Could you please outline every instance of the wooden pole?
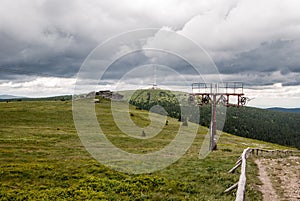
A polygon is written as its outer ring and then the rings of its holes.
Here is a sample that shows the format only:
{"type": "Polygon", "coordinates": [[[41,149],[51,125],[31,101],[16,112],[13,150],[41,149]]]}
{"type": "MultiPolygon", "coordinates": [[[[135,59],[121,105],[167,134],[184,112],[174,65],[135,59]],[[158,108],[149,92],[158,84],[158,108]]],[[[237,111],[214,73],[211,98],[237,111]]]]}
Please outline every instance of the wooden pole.
{"type": "Polygon", "coordinates": [[[229,192],[238,187],[238,182],[236,183],[224,191],[224,193],[225,193],[229,192]]]}
{"type": "Polygon", "coordinates": [[[238,188],[236,197],[236,201],[244,201],[245,199],[246,183],[246,161],[247,153],[250,149],[249,147],[243,151],[242,157],[241,172],[238,184],[238,188]]]}
{"type": "Polygon", "coordinates": [[[237,168],[241,165],[242,161],[241,159],[239,162],[238,160],[238,162],[233,168],[228,171],[228,173],[234,173],[237,168]]]}

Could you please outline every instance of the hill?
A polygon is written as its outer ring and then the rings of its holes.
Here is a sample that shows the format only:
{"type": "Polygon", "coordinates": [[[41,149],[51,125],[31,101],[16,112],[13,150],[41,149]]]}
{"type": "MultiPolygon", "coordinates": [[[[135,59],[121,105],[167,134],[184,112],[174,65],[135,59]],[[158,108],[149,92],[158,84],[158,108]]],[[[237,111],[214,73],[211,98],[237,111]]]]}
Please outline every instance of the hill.
{"type": "MultiPolygon", "coordinates": [[[[103,165],[93,158],[82,145],[75,128],[72,112],[72,103],[68,101],[44,101],[17,101],[5,103],[0,103],[1,112],[0,121],[0,200],[216,200],[229,201],[235,198],[234,192],[226,194],[222,192],[238,180],[239,174],[228,174],[227,172],[234,164],[244,148],[249,147],[258,147],[268,149],[287,149],[287,147],[255,140],[243,138],[225,133],[221,135],[219,142],[219,149],[200,161],[198,157],[199,151],[208,129],[200,126],[193,143],[181,159],[164,169],[150,174],[135,175],[118,172],[103,165]]],[[[133,153],[146,153],[161,149],[173,139],[176,134],[181,123],[176,119],[168,117],[169,124],[164,126],[161,132],[153,138],[140,140],[130,137],[122,132],[115,123],[111,110],[111,102],[102,98],[99,104],[95,104],[97,118],[102,129],[113,144],[126,151],[133,153]]],[[[247,196],[249,200],[261,200],[262,196],[259,191],[256,166],[252,160],[248,160],[247,171],[247,196]]],[[[149,112],[129,106],[132,121],[137,125],[142,128],[150,124],[149,112]]],[[[121,107],[121,112],[127,113],[128,104],[121,102],[117,102],[121,107]]]]}
{"type": "Polygon", "coordinates": [[[187,99],[184,93],[176,93],[168,90],[154,89],[150,89],[148,90],[138,90],[133,93],[128,102],[133,105],[137,107],[137,109],[146,110],[150,110],[153,106],[158,104],[164,108],[170,117],[176,118],[180,118],[180,102],[181,100],[185,100],[187,99]]]}
{"type": "Polygon", "coordinates": [[[63,95],[59,96],[45,97],[33,98],[25,97],[21,97],[9,95],[0,95],[0,102],[5,102],[10,101],[8,102],[15,101],[48,101],[52,100],[56,101],[59,100],[63,101],[70,100],[72,99],[72,95],[63,95]]]}
{"type": "Polygon", "coordinates": [[[0,94],[0,99],[12,99],[25,98],[25,97],[11,95],[3,94],[1,96],[0,94]]]}
{"type": "Polygon", "coordinates": [[[300,113],[300,108],[285,108],[277,107],[271,107],[273,108],[268,108],[266,109],[276,111],[287,112],[296,113],[300,113]]]}
{"type": "MultiPolygon", "coordinates": [[[[244,137],[262,140],[289,146],[300,148],[300,129],[299,131],[300,113],[295,113],[281,112],[250,107],[240,107],[242,108],[228,107],[226,114],[226,119],[223,131],[244,137]]],[[[158,104],[165,108],[169,116],[180,119],[180,108],[179,103],[188,105],[188,96],[182,93],[180,94],[165,90],[156,89],[158,90],[148,89],[150,90],[137,90],[132,96],[129,102],[139,108],[149,110],[153,105],[158,104]]],[[[193,121],[193,119],[199,119],[194,116],[193,111],[191,111],[192,114],[189,120],[207,127],[210,125],[211,109],[209,105],[205,106],[199,107],[200,113],[200,122],[193,121]]]]}
{"type": "Polygon", "coordinates": [[[300,129],[299,131],[300,113],[291,113],[274,111],[262,109],[247,107],[242,108],[229,108],[227,111],[227,117],[224,128],[224,131],[232,133],[241,136],[256,139],[263,140],[269,142],[278,143],[278,144],[296,147],[300,150],[300,129]]]}

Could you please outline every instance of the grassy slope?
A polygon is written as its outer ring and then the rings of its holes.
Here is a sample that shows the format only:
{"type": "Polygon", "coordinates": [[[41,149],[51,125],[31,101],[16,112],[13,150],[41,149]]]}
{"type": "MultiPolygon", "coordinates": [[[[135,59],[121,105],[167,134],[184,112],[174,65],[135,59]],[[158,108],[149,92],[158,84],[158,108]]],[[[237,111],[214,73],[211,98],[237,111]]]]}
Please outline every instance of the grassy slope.
{"type": "MultiPolygon", "coordinates": [[[[270,148],[287,148],[272,144],[238,137],[227,134],[222,135],[219,144],[219,150],[211,154],[202,161],[197,158],[200,146],[207,128],[200,127],[194,143],[183,157],[178,161],[165,169],[151,174],[135,175],[130,175],[114,171],[100,164],[91,157],[81,144],[76,132],[72,118],[72,111],[71,102],[53,101],[30,101],[28,102],[20,102],[0,103],[0,193],[0,200],[31,200],[35,199],[44,200],[86,199],[97,200],[101,199],[106,200],[234,200],[234,192],[227,194],[221,193],[228,187],[238,180],[238,174],[228,174],[227,171],[232,167],[244,148],[248,146],[270,148]]],[[[124,142],[124,136],[114,135],[120,132],[112,121],[108,101],[96,105],[100,125],[105,130],[110,131],[109,138],[120,147],[133,152],[143,149],[147,144],[146,151],[151,149],[150,145],[157,149],[157,142],[168,141],[167,136],[171,137],[178,127],[178,121],[169,118],[169,125],[164,128],[163,133],[159,135],[149,143],[128,139],[124,142]]],[[[259,181],[256,177],[257,171],[253,162],[249,159],[248,170],[248,200],[261,200],[261,195],[258,191],[256,185],[259,181]]],[[[147,112],[131,108],[133,115],[132,120],[142,127],[149,124],[147,112]]]]}

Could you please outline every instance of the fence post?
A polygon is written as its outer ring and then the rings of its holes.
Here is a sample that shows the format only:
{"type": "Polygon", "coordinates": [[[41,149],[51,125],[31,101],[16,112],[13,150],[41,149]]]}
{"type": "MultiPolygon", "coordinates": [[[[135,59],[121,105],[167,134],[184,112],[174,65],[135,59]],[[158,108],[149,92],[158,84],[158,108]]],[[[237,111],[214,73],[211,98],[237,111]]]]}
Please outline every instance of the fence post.
{"type": "Polygon", "coordinates": [[[241,172],[238,184],[237,194],[236,197],[236,201],[244,201],[245,199],[246,183],[246,161],[247,153],[250,149],[249,147],[243,151],[242,157],[241,172]]]}

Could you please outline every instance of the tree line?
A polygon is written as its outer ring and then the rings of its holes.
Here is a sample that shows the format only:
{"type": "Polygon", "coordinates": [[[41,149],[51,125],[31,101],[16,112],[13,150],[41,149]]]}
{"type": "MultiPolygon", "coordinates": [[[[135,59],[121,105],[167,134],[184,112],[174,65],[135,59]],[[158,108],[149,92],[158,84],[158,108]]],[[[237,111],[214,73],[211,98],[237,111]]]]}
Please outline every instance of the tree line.
{"type": "MultiPolygon", "coordinates": [[[[226,111],[226,118],[223,130],[225,132],[244,137],[251,138],[293,147],[300,149],[300,113],[290,113],[244,106],[239,108],[233,107],[228,107],[226,111]]],[[[129,101],[129,103],[135,106],[139,109],[150,110],[155,105],[159,105],[164,108],[168,116],[176,118],[180,121],[184,121],[187,117],[189,121],[194,122],[207,127],[210,125],[211,111],[210,105],[200,106],[188,104],[188,97],[171,91],[155,89],[150,89],[148,90],[139,90],[134,93],[129,101]],[[182,116],[182,109],[187,110],[188,116],[182,116]],[[186,98],[186,102],[182,100],[186,98]],[[199,115],[198,109],[200,112],[200,119],[199,115]]],[[[218,111],[225,113],[224,108],[218,111]]]]}

